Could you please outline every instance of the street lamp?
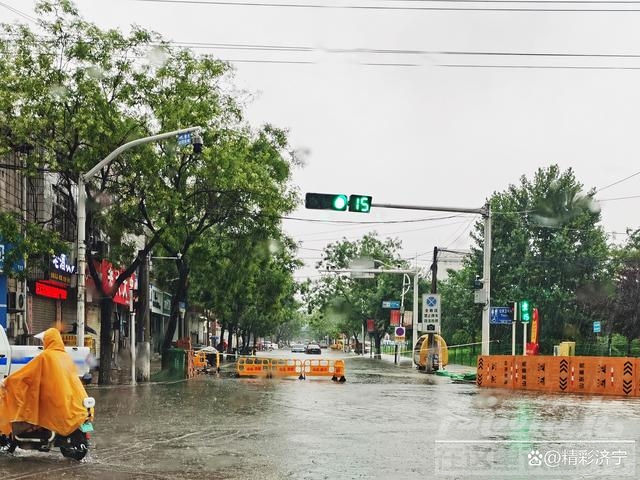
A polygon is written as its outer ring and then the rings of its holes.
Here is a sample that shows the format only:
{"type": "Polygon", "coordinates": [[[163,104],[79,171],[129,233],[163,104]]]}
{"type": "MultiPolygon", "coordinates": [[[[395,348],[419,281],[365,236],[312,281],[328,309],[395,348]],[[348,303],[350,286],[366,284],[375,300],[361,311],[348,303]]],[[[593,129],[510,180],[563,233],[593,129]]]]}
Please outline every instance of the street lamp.
{"type": "Polygon", "coordinates": [[[84,346],[85,310],[85,302],[86,292],[85,282],[86,260],[86,247],[85,243],[86,235],[86,200],[85,183],[89,181],[93,176],[112,161],[121,153],[133,147],[155,141],[160,140],[187,133],[196,132],[193,139],[194,150],[200,150],[202,145],[201,137],[197,134],[201,129],[201,127],[196,126],[159,134],[137,139],[124,144],[116,149],[87,172],[78,176],[77,234],[78,264],[78,279],[77,284],[78,288],[77,307],[77,346],[84,346]]]}

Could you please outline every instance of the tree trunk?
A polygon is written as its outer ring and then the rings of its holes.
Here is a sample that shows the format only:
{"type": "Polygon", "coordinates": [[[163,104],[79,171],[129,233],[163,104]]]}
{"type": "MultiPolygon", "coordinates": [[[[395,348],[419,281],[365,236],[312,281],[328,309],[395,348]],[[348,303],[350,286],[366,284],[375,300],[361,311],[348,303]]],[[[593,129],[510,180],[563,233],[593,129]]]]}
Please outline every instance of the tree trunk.
{"type": "Polygon", "coordinates": [[[379,332],[375,332],[374,336],[375,342],[375,358],[377,359],[381,359],[381,336],[379,332]]]}
{"type": "Polygon", "coordinates": [[[101,313],[100,352],[100,366],[98,383],[101,385],[111,385],[111,374],[113,347],[111,338],[113,317],[113,303],[112,298],[103,296],[100,303],[101,313]]]}
{"type": "Polygon", "coordinates": [[[225,353],[231,354],[233,350],[231,349],[233,349],[232,344],[233,346],[233,331],[234,329],[230,327],[228,333],[227,348],[227,352],[225,353]]]}
{"type": "Polygon", "coordinates": [[[225,325],[224,322],[221,327],[221,331],[219,341],[217,345],[215,345],[215,347],[219,352],[223,352],[224,350],[223,346],[224,344],[225,325]]]}
{"type": "Polygon", "coordinates": [[[177,283],[176,291],[172,299],[170,319],[168,323],[162,348],[162,356],[163,358],[162,365],[165,369],[164,353],[170,349],[171,347],[174,335],[176,331],[180,311],[179,307],[181,302],[185,301],[187,294],[187,288],[188,268],[184,260],[178,260],[179,277],[177,283]]]}

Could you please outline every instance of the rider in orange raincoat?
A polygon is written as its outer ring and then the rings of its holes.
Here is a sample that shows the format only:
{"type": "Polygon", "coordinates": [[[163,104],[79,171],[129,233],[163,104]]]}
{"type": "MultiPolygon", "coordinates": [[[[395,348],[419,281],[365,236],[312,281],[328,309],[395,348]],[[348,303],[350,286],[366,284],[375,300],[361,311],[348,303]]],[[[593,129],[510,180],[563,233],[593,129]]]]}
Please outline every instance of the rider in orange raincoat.
{"type": "Polygon", "coordinates": [[[43,427],[62,435],[69,435],[83,424],[87,417],[87,409],[83,407],[83,399],[88,396],[77,374],[77,369],[71,357],[65,350],[60,332],[54,328],[50,328],[44,332],[44,351],[19,370],[4,379],[4,385],[0,386],[0,434],[10,435],[12,422],[25,422],[43,427]]]}

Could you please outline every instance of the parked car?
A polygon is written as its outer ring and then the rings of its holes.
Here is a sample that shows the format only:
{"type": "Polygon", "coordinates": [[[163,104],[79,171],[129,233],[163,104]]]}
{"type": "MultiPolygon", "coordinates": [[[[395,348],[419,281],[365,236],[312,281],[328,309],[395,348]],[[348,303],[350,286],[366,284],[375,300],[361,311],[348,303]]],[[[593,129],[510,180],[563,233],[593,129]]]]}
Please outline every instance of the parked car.
{"type": "Polygon", "coordinates": [[[317,344],[309,344],[306,346],[305,353],[308,354],[321,354],[321,349],[319,345],[317,344]]]}
{"type": "Polygon", "coordinates": [[[292,344],[291,348],[291,352],[294,353],[296,352],[303,353],[305,352],[305,346],[302,344],[292,344]]]}

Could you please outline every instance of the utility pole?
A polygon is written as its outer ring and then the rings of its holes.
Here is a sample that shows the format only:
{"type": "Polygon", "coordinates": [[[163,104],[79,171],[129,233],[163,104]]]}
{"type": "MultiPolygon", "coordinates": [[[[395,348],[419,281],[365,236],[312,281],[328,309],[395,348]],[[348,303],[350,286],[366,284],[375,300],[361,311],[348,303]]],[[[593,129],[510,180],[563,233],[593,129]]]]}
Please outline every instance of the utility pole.
{"type": "Polygon", "coordinates": [[[436,245],[434,248],[433,255],[433,259],[431,267],[432,276],[431,285],[431,292],[429,293],[436,294],[437,292],[437,270],[438,272],[437,262],[438,248],[436,245]]]}

